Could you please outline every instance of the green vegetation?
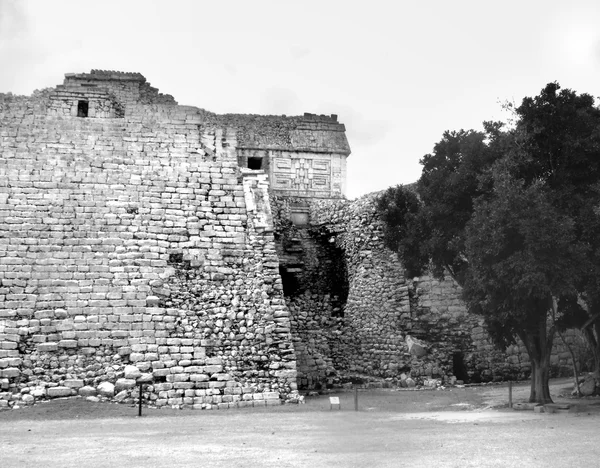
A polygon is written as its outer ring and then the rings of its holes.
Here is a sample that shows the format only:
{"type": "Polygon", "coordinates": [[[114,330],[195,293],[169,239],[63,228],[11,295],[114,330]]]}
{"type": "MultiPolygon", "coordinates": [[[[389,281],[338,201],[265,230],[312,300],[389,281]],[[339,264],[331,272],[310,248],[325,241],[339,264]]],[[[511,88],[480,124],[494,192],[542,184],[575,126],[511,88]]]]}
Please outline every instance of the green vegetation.
{"type": "Polygon", "coordinates": [[[447,272],[463,287],[463,296],[471,312],[483,316],[491,336],[499,346],[504,347],[519,338],[526,347],[532,366],[530,402],[551,402],[548,386],[550,353],[556,332],[571,327],[581,328],[594,350],[596,370],[600,370],[600,318],[600,265],[600,111],[591,96],[560,88],[557,83],[550,83],[535,98],[524,98],[520,107],[512,107],[516,120],[514,127],[507,130],[500,122],[484,122],[484,132],[473,131],[445,132],[433,151],[422,158],[423,172],[414,190],[401,186],[388,189],[378,200],[385,226],[384,233],[387,245],[398,253],[410,276],[428,269],[439,278],[447,272]]]}

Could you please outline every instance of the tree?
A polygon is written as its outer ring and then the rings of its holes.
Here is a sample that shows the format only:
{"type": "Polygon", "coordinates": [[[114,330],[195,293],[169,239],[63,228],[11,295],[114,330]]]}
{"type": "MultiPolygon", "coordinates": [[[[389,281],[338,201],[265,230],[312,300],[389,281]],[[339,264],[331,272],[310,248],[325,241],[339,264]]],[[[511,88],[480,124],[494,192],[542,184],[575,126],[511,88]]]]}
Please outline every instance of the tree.
{"type": "Polygon", "coordinates": [[[487,199],[481,198],[476,201],[473,214],[466,228],[465,244],[469,268],[463,284],[463,295],[471,311],[484,317],[495,341],[505,347],[519,337],[525,346],[531,361],[531,390],[530,401],[541,403],[551,402],[548,384],[550,358],[555,331],[554,313],[568,313],[570,309],[555,309],[555,298],[576,295],[578,282],[586,256],[585,246],[577,242],[573,220],[559,212],[550,201],[542,181],[528,186],[521,180],[516,180],[506,173],[496,174],[493,195],[487,199]]]}
{"type": "MultiPolygon", "coordinates": [[[[486,132],[471,131],[445,132],[440,142],[435,145],[433,153],[425,155],[421,161],[423,168],[422,174],[417,184],[417,191],[423,204],[420,217],[428,227],[429,237],[422,240],[425,245],[420,250],[429,253],[433,273],[440,278],[445,270],[450,273],[460,285],[467,265],[464,253],[464,229],[472,214],[474,199],[490,191],[489,180],[486,176],[492,165],[502,154],[501,148],[504,138],[501,132],[501,124],[488,122],[484,124],[486,132]]],[[[410,257],[410,251],[405,256],[406,261],[419,261],[410,257]]]]}
{"type": "Polygon", "coordinates": [[[377,207],[381,215],[384,230],[383,235],[386,246],[397,253],[399,258],[403,261],[407,276],[413,276],[420,275],[429,259],[429,255],[421,241],[428,236],[427,225],[422,215],[421,204],[415,192],[408,187],[401,185],[389,188],[377,199],[377,207]]]}
{"type": "MultiPolygon", "coordinates": [[[[554,332],[552,327],[578,323],[594,347],[597,367],[600,359],[600,181],[600,112],[589,95],[580,95],[551,82],[535,98],[525,98],[515,112],[517,118],[514,130],[505,131],[499,123],[484,123],[485,132],[467,131],[445,132],[433,152],[422,158],[423,171],[416,187],[421,204],[403,221],[407,223],[419,222],[420,231],[404,225],[404,233],[420,232],[424,237],[411,239],[410,243],[398,250],[402,260],[417,270],[430,261],[434,275],[439,277],[448,271],[463,288],[472,312],[484,315],[489,332],[496,342],[506,344],[518,337],[524,342],[532,363],[532,401],[547,402],[548,363],[554,332]],[[581,297],[587,301],[587,315],[580,313],[584,310],[576,305],[581,297]],[[552,315],[550,328],[546,328],[552,315]]],[[[402,239],[395,239],[397,246],[403,246],[402,239]]]]}
{"type": "MultiPolygon", "coordinates": [[[[588,307],[573,312],[566,324],[581,329],[593,352],[596,372],[600,374],[600,140],[600,109],[595,106],[593,97],[587,94],[578,95],[570,89],[562,89],[558,83],[549,83],[537,97],[524,99],[521,105],[516,110],[518,121],[516,135],[521,157],[515,159],[515,176],[531,184],[540,179],[545,181],[554,206],[574,219],[577,241],[587,244],[590,249],[587,265],[588,270],[578,287],[579,295],[588,307]]],[[[571,298],[571,304],[577,303],[571,298]]]]}

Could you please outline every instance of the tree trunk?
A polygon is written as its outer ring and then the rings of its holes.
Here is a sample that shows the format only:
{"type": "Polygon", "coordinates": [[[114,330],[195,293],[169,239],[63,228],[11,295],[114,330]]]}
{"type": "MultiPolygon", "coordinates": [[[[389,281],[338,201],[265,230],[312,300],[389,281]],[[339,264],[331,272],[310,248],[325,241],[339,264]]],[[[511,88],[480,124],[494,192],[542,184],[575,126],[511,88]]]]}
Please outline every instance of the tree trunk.
{"type": "Polygon", "coordinates": [[[590,320],[586,323],[582,329],[583,334],[592,350],[594,362],[594,371],[596,375],[600,376],[600,301],[597,297],[588,301],[588,312],[590,316],[590,320]]]}
{"type": "Polygon", "coordinates": [[[595,367],[594,371],[597,377],[600,377],[600,319],[597,319],[594,323],[594,329],[596,332],[596,346],[593,351],[594,355],[594,367],[595,367]]]}
{"type": "Polygon", "coordinates": [[[558,333],[563,343],[567,348],[571,356],[573,372],[574,385],[576,392],[576,394],[579,398],[581,395],[580,387],[579,383],[579,379],[578,362],[574,351],[571,345],[567,341],[564,336],[564,334],[557,330],[558,333]]]}
{"type": "Polygon", "coordinates": [[[593,346],[592,350],[594,359],[594,371],[596,376],[600,376],[600,318],[597,318],[590,328],[593,328],[594,332],[590,332],[593,339],[589,342],[593,346]]]}
{"type": "Polygon", "coordinates": [[[553,402],[550,395],[549,386],[550,359],[555,331],[553,325],[548,331],[545,318],[538,323],[537,330],[529,331],[524,331],[520,336],[527,350],[531,365],[531,389],[529,402],[534,403],[544,404],[553,402]]]}
{"type": "Polygon", "coordinates": [[[600,349],[599,340],[597,340],[595,334],[592,330],[592,328],[596,329],[596,334],[600,332],[600,330],[597,330],[596,327],[600,328],[600,324],[592,324],[583,330],[583,334],[586,339],[589,345],[593,355],[594,365],[594,371],[600,375],[600,349]]]}
{"type": "Polygon", "coordinates": [[[532,359],[531,364],[532,362],[532,391],[530,395],[529,402],[534,403],[544,404],[553,402],[549,390],[549,360],[544,359],[538,360],[532,359]],[[534,366],[535,368],[535,372],[533,372],[534,366]]]}

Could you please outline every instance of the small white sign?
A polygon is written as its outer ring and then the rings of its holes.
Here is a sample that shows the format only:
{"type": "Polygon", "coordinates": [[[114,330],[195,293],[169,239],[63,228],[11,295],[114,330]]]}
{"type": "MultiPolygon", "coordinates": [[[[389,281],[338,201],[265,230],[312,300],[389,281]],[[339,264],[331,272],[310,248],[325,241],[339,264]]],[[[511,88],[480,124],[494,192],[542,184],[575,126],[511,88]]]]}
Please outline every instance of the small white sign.
{"type": "Polygon", "coordinates": [[[330,404],[333,405],[340,405],[340,402],[339,397],[330,397],[330,404]]]}

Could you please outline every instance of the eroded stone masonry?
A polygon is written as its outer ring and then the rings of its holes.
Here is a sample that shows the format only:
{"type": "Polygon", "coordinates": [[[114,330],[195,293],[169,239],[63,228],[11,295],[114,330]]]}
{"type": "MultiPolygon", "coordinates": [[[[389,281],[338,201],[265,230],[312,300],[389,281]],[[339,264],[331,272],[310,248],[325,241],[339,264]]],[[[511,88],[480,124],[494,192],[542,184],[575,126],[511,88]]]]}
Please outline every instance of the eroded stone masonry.
{"type": "MultiPolygon", "coordinates": [[[[0,407],[29,404],[39,399],[70,395],[99,396],[127,402],[136,399],[138,384],[144,382],[144,400],[160,407],[224,408],[298,401],[298,389],[316,389],[344,381],[353,375],[382,377],[406,381],[495,379],[525,375],[528,369],[522,350],[494,351],[479,321],[466,314],[456,286],[449,280],[441,283],[429,278],[407,279],[394,254],[384,248],[373,195],[351,202],[344,199],[346,160],[350,152],[344,128],[335,115],[274,116],[218,115],[195,107],[178,105],[172,96],[160,94],[141,74],[94,70],[89,73],[65,75],[64,84],[26,96],[0,95],[0,407]]],[[[553,363],[566,366],[566,352],[558,351],[553,363]]]]}

